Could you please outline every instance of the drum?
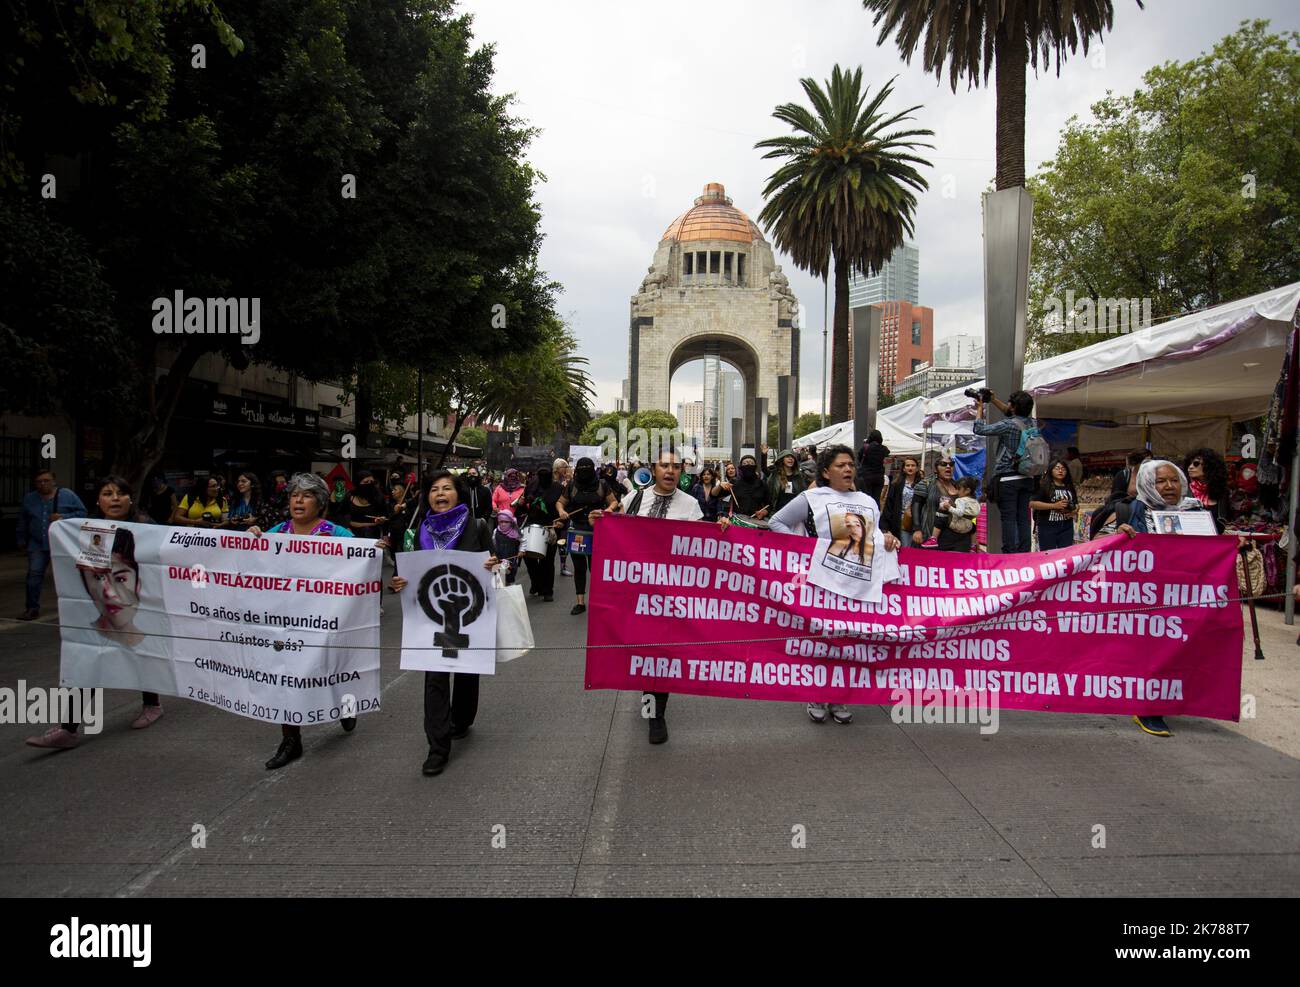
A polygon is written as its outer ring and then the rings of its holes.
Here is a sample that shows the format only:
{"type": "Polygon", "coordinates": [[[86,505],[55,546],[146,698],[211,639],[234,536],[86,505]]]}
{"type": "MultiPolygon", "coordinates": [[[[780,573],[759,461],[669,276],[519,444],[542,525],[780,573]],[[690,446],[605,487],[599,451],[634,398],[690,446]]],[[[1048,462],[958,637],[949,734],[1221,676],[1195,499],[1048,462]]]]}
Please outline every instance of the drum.
{"type": "Polygon", "coordinates": [[[547,554],[547,529],[540,525],[527,525],[521,531],[521,554],[526,557],[539,558],[545,558],[547,554]]]}
{"type": "Polygon", "coordinates": [[[566,543],[567,550],[570,555],[592,555],[593,531],[578,529],[571,529],[567,532],[566,543]]]}

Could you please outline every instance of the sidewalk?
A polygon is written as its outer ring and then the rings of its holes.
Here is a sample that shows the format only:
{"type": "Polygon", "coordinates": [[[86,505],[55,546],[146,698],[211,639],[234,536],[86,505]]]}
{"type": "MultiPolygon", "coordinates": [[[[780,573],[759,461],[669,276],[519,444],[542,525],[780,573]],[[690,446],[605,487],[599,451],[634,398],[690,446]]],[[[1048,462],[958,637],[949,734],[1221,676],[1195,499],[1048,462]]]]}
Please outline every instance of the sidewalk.
{"type": "MultiPolygon", "coordinates": [[[[0,618],[17,618],[25,609],[25,580],[27,569],[27,553],[15,551],[0,553],[0,618]]],[[[40,622],[53,623],[57,621],[57,600],[52,567],[47,570],[41,601],[41,611],[40,622]]],[[[10,620],[0,620],[0,635],[19,626],[10,620]]]]}

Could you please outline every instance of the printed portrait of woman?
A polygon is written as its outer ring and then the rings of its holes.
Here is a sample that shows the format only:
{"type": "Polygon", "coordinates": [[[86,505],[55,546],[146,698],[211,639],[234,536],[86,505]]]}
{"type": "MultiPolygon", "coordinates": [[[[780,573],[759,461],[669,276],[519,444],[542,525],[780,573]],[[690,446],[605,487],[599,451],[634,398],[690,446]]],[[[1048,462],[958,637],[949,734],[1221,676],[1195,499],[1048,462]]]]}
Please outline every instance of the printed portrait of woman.
{"type": "Polygon", "coordinates": [[[828,555],[867,566],[873,553],[873,525],[863,514],[852,512],[831,516],[832,540],[828,555]]]}
{"type": "Polygon", "coordinates": [[[140,601],[139,568],[135,558],[135,544],[132,532],[128,529],[120,527],[115,532],[111,556],[111,566],[108,570],[81,568],[81,576],[88,593],[102,616],[92,625],[103,634],[130,647],[137,647],[144,639],[144,635],[134,624],[140,601]]]}

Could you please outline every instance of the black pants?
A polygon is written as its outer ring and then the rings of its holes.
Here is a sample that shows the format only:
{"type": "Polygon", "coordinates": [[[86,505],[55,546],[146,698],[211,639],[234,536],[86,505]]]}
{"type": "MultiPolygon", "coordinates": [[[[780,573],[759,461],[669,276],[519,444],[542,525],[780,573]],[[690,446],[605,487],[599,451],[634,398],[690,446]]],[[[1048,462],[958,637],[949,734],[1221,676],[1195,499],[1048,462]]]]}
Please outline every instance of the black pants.
{"type": "Polygon", "coordinates": [[[647,692],[643,694],[643,704],[645,696],[652,696],[655,701],[653,709],[654,718],[663,718],[665,714],[666,704],[670,693],[660,692],[653,693],[647,692]]]}
{"type": "Polygon", "coordinates": [[[570,554],[570,558],[573,563],[573,576],[576,595],[585,595],[587,584],[587,578],[591,556],[579,554],[570,554]]]}
{"type": "Polygon", "coordinates": [[[449,757],[451,746],[451,733],[472,726],[478,709],[480,675],[468,673],[455,673],[455,687],[453,693],[451,672],[425,672],[424,726],[431,753],[449,757]]]}
{"type": "Polygon", "coordinates": [[[548,547],[546,558],[541,559],[529,557],[525,560],[529,575],[532,588],[537,590],[542,596],[553,595],[556,576],[555,563],[555,558],[558,548],[558,543],[548,547]]]}

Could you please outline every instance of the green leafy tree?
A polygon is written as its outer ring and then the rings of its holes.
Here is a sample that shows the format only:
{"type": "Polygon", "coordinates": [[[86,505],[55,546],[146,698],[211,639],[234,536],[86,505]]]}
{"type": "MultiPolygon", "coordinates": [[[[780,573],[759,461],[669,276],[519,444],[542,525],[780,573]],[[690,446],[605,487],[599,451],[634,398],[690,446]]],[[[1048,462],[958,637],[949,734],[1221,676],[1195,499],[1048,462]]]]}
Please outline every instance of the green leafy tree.
{"type": "Polygon", "coordinates": [[[1300,280],[1300,156],[1295,135],[1300,125],[1300,34],[1269,32],[1267,22],[1254,20],[1219,41],[1209,53],[1183,63],[1167,63],[1147,71],[1142,86],[1129,96],[1110,95],[1093,105],[1091,120],[1069,120],[1055,156],[1028,184],[1035,201],[1028,332],[1030,351],[1042,357],[1091,344],[1109,337],[1072,330],[1068,308],[1083,298],[1110,299],[1148,299],[1153,321],[1190,312],[1300,280]]]}
{"type": "Polygon", "coordinates": [[[874,13],[873,26],[880,25],[879,46],[894,34],[900,54],[908,64],[919,48],[922,52],[923,68],[941,79],[946,67],[953,93],[963,77],[971,88],[987,83],[991,72],[996,76],[996,190],[1024,186],[1025,76],[1028,67],[1048,67],[1054,56],[1058,73],[1065,57],[1081,48],[1086,57],[1091,38],[1113,27],[1112,0],[930,0],[863,0],[864,9],[874,13]]]}
{"type": "Polygon", "coordinates": [[[461,444],[477,448],[481,450],[486,448],[487,438],[487,430],[476,426],[467,426],[460,429],[459,441],[461,444]]]}
{"type": "MultiPolygon", "coordinates": [[[[39,164],[55,152],[97,163],[85,185],[50,203],[50,219],[76,229],[103,270],[132,394],[109,420],[117,470],[139,481],[164,449],[170,419],[199,358],[217,352],[239,368],[252,359],[313,379],[356,379],[358,412],[368,427],[376,388],[359,368],[372,365],[439,367],[462,357],[487,362],[534,347],[545,337],[556,288],[535,265],[541,234],[535,186],[542,179],[525,161],[533,132],[510,114],[510,99],[492,93],[492,48],[474,46],[470,18],[455,15],[452,0],[364,0],[287,4],[229,0],[221,8],[242,43],[223,46],[210,3],[139,4],[158,13],[156,30],[127,28],[133,46],[131,58],[90,63],[107,98],[65,99],[66,60],[85,57],[48,43],[43,21],[20,37],[34,96],[4,96],[4,121],[22,121],[8,151],[19,164],[39,164]],[[257,297],[261,304],[261,341],[249,348],[230,335],[160,336],[151,331],[151,301],[178,290],[191,297],[257,297]],[[191,69],[189,44],[208,41],[207,69],[191,69]],[[345,193],[344,175],[355,179],[355,197],[345,193]]],[[[133,4],[22,4],[20,9],[63,20],[73,38],[125,38],[110,9],[133,4]]],[[[0,318],[27,352],[46,327],[8,317],[34,308],[22,283],[0,294],[0,318]]],[[[91,350],[98,331],[73,329],[67,345],[91,350]]]]}
{"type": "Polygon", "coordinates": [[[804,436],[820,430],[823,426],[822,415],[818,412],[810,412],[801,414],[797,417],[793,427],[794,438],[797,440],[804,436]]]}
{"type": "Polygon", "coordinates": [[[812,109],[793,102],[777,107],[772,116],[792,127],[793,134],[761,141],[755,147],[769,149],[763,157],[785,159],[764,188],[765,205],[759,217],[779,247],[802,269],[825,279],[834,262],[834,303],[830,413],[835,422],[848,418],[849,370],[849,279],[855,271],[867,275],[878,272],[892,253],[912,231],[917,194],[929,186],[914,166],[930,164],[911,152],[931,145],[915,140],[933,133],[925,128],[893,129],[910,119],[917,106],[892,114],[883,108],[892,92],[892,80],[870,98],[862,85],[862,68],[847,72],[836,65],[824,89],[811,77],[800,80],[812,109]]]}

